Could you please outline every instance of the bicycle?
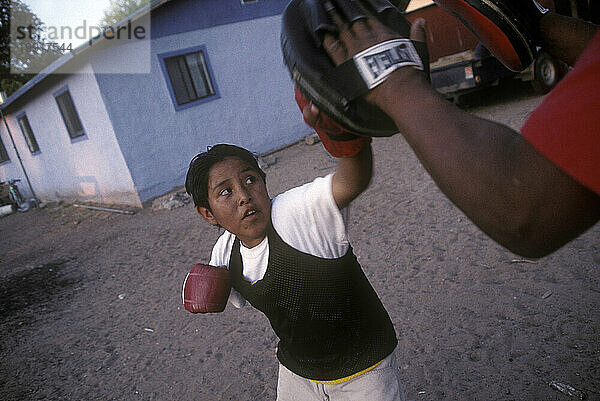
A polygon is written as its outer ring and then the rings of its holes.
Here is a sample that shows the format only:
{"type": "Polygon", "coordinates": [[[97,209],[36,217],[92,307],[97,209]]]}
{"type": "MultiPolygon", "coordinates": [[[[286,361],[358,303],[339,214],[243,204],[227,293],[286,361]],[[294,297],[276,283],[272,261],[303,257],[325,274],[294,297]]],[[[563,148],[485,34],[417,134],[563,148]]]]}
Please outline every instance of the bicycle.
{"type": "Polygon", "coordinates": [[[13,211],[26,212],[31,208],[31,204],[29,200],[25,199],[22,195],[16,183],[22,181],[19,179],[9,179],[8,183],[4,182],[0,182],[0,184],[8,190],[8,202],[12,205],[13,211]]]}

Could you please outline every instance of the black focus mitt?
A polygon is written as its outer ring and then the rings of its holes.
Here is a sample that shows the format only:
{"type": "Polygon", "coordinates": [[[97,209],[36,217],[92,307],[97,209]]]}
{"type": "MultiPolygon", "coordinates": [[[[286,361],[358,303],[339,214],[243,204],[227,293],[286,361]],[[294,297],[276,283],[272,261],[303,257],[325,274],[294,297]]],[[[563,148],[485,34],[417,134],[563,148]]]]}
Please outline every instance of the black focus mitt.
{"type": "MultiPolygon", "coordinates": [[[[408,40],[410,33],[410,24],[399,9],[386,0],[291,0],[283,14],[281,37],[281,44],[284,59],[297,89],[323,113],[347,130],[359,135],[374,137],[391,136],[399,131],[392,120],[376,106],[364,100],[363,95],[380,83],[392,72],[399,67],[409,66],[429,72],[429,64],[426,43],[408,40]],[[325,32],[337,36],[340,28],[330,19],[330,14],[325,7],[335,7],[337,13],[343,16],[349,24],[366,17],[374,17],[402,38],[377,44],[357,54],[351,59],[336,67],[329,57],[322,44],[325,32]]],[[[407,1],[396,1],[402,8],[406,8],[407,1]]]]}

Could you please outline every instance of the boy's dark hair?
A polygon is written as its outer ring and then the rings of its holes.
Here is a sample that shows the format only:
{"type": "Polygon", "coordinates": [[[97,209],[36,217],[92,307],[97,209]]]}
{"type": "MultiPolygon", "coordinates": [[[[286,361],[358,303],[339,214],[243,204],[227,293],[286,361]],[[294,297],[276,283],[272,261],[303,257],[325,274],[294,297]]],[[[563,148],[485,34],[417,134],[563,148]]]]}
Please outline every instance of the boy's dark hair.
{"type": "Polygon", "coordinates": [[[257,172],[266,184],[266,174],[259,166],[256,158],[252,153],[245,149],[234,145],[226,144],[218,144],[208,148],[208,150],[197,155],[192,159],[187,173],[185,185],[186,192],[193,198],[195,206],[205,207],[210,210],[208,199],[208,182],[210,169],[215,164],[222,161],[227,158],[234,157],[239,159],[249,164],[251,168],[257,172]]]}

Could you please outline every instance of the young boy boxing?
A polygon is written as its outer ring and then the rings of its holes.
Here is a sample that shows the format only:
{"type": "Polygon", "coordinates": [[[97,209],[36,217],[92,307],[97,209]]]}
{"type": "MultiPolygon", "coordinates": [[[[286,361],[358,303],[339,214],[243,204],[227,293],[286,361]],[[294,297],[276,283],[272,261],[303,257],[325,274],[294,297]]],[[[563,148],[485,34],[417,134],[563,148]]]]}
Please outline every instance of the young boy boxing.
{"type": "MultiPolygon", "coordinates": [[[[372,172],[372,157],[370,140],[362,138],[338,143],[329,136],[321,135],[328,150],[339,159],[334,173],[288,191],[271,199],[267,192],[264,173],[251,153],[236,146],[224,144],[217,145],[198,155],[191,161],[186,180],[186,190],[193,198],[197,211],[204,220],[225,230],[214,246],[209,265],[227,267],[230,271],[233,289],[229,299],[234,306],[241,307],[247,302],[265,314],[279,339],[277,357],[280,363],[277,391],[277,401],[303,400],[404,400],[395,353],[397,342],[395,331],[389,316],[361,268],[347,239],[344,209],[368,186],[372,172]]],[[[189,276],[185,285],[193,285],[195,277],[189,276]]]]}

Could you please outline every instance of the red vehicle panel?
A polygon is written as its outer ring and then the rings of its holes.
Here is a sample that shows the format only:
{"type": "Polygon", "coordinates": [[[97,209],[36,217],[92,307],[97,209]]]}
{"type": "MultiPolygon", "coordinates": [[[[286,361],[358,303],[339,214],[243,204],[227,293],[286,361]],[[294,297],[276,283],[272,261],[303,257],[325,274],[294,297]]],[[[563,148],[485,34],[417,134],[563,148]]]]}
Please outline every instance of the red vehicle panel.
{"type": "MultiPolygon", "coordinates": [[[[415,19],[421,17],[426,20],[426,24],[427,42],[429,51],[430,61],[434,62],[442,57],[462,52],[468,50],[474,50],[479,41],[475,35],[460,21],[433,3],[432,4],[410,11],[405,14],[406,18],[412,23],[415,19]]],[[[553,0],[538,0],[539,3],[550,10],[554,10],[554,5],[553,0]]]]}

